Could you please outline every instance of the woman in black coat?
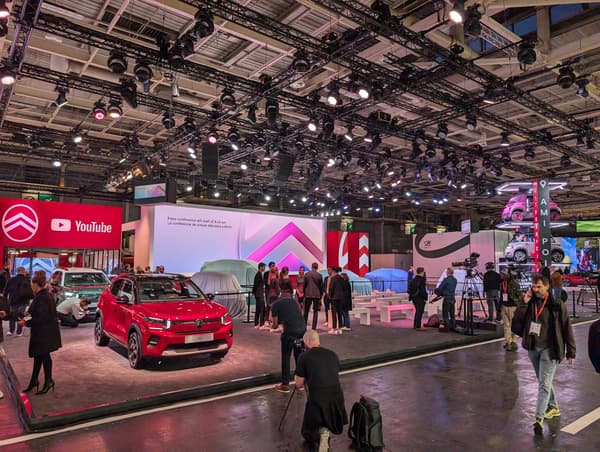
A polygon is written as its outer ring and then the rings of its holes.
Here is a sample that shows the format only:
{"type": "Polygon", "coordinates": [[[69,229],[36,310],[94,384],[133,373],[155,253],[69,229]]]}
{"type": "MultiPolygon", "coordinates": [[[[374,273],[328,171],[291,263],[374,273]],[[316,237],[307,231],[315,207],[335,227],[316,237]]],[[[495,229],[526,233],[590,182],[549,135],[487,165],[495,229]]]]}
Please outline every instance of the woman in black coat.
{"type": "Polygon", "coordinates": [[[35,272],[31,282],[32,288],[35,295],[27,313],[32,317],[26,321],[26,326],[31,328],[29,347],[29,356],[35,359],[29,386],[22,392],[27,392],[39,387],[38,376],[43,364],[45,379],[44,387],[35,394],[45,394],[56,385],[52,379],[52,361],[50,353],[62,347],[55,301],[54,297],[46,288],[46,274],[43,270],[35,272]]]}

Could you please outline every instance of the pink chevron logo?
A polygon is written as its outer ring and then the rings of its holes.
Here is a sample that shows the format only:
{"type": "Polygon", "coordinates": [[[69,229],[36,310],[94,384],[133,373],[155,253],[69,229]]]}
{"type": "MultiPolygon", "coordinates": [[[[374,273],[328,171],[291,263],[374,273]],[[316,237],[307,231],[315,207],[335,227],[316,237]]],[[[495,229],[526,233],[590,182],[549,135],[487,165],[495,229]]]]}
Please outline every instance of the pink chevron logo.
{"type": "Polygon", "coordinates": [[[300,258],[293,253],[289,253],[282,259],[277,263],[278,268],[280,269],[286,265],[290,270],[295,271],[301,266],[308,268],[307,265],[302,262],[300,258]]]}
{"type": "Polygon", "coordinates": [[[303,231],[299,229],[297,225],[292,222],[290,222],[277,232],[257,249],[247,256],[246,259],[252,260],[259,262],[272,252],[288,238],[292,236],[308,251],[319,261],[322,259],[322,251],[303,231]]]}
{"type": "Polygon", "coordinates": [[[37,214],[30,206],[23,204],[16,204],[6,210],[2,218],[2,229],[7,238],[15,242],[24,242],[30,240],[37,232],[39,225],[39,220],[37,214]]]}

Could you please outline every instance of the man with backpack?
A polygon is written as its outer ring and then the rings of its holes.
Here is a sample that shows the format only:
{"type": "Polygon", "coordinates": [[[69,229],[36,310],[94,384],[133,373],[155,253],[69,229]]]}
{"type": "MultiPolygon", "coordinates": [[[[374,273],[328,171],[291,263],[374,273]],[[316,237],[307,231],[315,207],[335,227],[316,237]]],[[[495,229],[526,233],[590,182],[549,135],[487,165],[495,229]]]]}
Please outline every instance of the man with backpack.
{"type": "Polygon", "coordinates": [[[325,452],[329,451],[329,442],[330,434],[341,434],[344,426],[348,422],[343,393],[339,380],[339,374],[340,368],[339,359],[336,353],[320,346],[320,339],[317,330],[310,330],[304,336],[303,340],[307,350],[299,357],[295,375],[295,383],[297,388],[303,388],[306,383],[308,387],[308,394],[301,431],[304,438],[311,451],[325,452]]]}
{"type": "Polygon", "coordinates": [[[416,270],[416,274],[413,279],[409,283],[409,298],[415,306],[416,311],[415,313],[413,325],[414,329],[418,331],[425,331],[426,329],[422,327],[422,319],[428,295],[426,288],[426,284],[423,267],[418,267],[416,270]]]}

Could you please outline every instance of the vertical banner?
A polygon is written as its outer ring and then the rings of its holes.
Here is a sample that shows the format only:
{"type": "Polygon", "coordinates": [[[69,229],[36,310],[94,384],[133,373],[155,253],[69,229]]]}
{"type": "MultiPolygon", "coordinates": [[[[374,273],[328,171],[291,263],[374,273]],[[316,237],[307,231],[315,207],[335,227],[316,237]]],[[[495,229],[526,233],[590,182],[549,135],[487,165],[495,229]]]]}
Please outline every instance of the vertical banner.
{"type": "Polygon", "coordinates": [[[369,272],[369,240],[368,233],[359,233],[359,267],[358,272],[359,276],[364,277],[365,274],[369,272]]]}
{"type": "Polygon", "coordinates": [[[549,188],[548,181],[544,179],[533,180],[534,224],[534,258],[543,262],[544,266],[548,266],[552,263],[551,256],[551,248],[550,205],[549,188]]]}
{"type": "Polygon", "coordinates": [[[342,232],[336,231],[328,231],[326,236],[327,246],[326,245],[327,253],[327,259],[326,266],[340,266],[339,261],[339,248],[340,250],[342,232]]]}
{"type": "Polygon", "coordinates": [[[337,266],[342,268],[342,270],[349,270],[361,276],[369,272],[369,246],[368,233],[329,231],[327,234],[327,266],[337,266]]]}

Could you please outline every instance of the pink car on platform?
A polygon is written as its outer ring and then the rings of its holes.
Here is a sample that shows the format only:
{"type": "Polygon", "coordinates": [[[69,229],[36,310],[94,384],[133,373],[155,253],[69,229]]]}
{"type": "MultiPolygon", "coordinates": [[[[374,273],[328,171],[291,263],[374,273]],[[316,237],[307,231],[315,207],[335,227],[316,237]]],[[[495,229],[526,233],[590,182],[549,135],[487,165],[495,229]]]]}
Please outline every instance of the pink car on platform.
{"type": "MultiPolygon", "coordinates": [[[[510,198],[510,199],[503,210],[502,215],[502,221],[513,221],[515,222],[528,221],[533,220],[533,208],[532,197],[525,194],[518,194],[510,198]]],[[[561,216],[561,211],[557,204],[554,201],[550,200],[550,221],[559,221],[561,216]]]]}

